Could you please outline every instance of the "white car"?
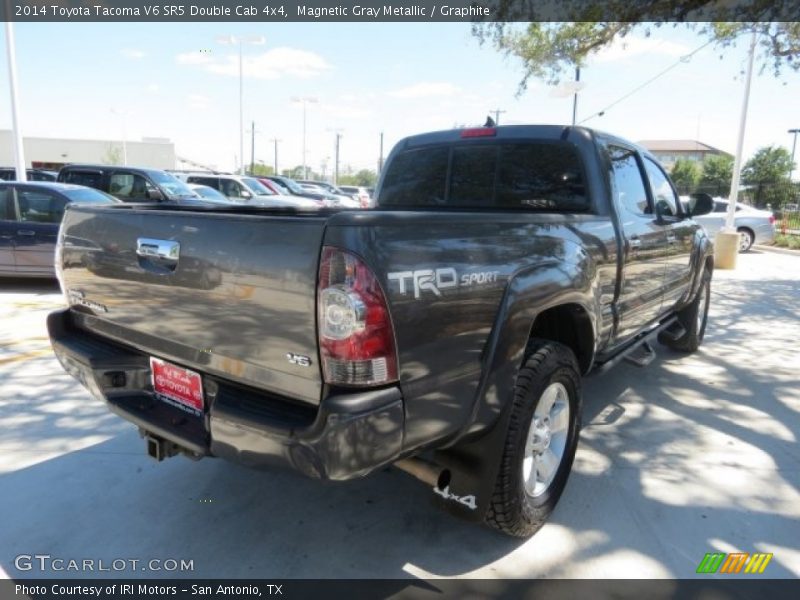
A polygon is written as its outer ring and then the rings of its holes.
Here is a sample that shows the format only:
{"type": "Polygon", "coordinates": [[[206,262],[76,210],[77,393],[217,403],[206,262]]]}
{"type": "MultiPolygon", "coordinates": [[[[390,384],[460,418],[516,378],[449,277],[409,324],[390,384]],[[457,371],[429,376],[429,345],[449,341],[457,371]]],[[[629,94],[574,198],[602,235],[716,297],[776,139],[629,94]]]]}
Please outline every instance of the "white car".
{"type": "Polygon", "coordinates": [[[362,208],[370,208],[373,204],[371,197],[366,187],[358,186],[348,186],[339,186],[340,189],[354,197],[360,204],[362,208]]]}
{"type": "Polygon", "coordinates": [[[218,191],[234,203],[272,207],[322,208],[322,203],[312,199],[295,196],[277,194],[255,178],[251,177],[219,174],[210,174],[206,175],[193,175],[188,178],[188,183],[208,186],[218,191]]]}
{"type": "MultiPolygon", "coordinates": [[[[758,209],[737,202],[734,224],[740,235],[740,243],[739,252],[747,252],[754,243],[769,244],[774,241],[775,231],[775,218],[772,212],[758,209]]],[[[701,225],[712,239],[725,223],[729,202],[725,198],[714,197],[714,210],[708,214],[692,218],[701,225]]],[[[680,197],[685,206],[688,201],[688,197],[680,197]]]]}

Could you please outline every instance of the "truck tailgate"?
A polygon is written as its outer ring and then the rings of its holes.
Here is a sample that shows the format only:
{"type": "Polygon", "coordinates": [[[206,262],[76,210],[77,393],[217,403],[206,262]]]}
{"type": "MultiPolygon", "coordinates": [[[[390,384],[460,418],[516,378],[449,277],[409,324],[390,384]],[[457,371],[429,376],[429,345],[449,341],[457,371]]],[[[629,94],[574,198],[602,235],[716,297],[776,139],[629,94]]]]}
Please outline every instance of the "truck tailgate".
{"type": "Polygon", "coordinates": [[[250,214],[146,208],[142,207],[88,208],[69,207],[62,224],[60,257],[62,286],[81,326],[158,358],[314,404],[320,402],[322,379],[318,361],[315,306],[317,269],[326,216],[263,212],[250,214]],[[165,249],[173,256],[155,256],[165,249]]]}

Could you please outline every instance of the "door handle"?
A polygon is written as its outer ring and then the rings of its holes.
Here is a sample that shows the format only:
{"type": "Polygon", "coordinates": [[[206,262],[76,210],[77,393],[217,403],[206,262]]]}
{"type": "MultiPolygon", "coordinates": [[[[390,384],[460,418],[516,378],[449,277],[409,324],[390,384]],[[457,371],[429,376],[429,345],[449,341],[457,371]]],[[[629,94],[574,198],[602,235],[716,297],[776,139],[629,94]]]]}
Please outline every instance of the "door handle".
{"type": "Polygon", "coordinates": [[[36,232],[32,230],[17,230],[17,235],[24,236],[35,236],[36,232]]]}
{"type": "Polygon", "coordinates": [[[137,255],[148,258],[157,258],[166,261],[178,262],[180,251],[180,243],[175,241],[163,240],[148,238],[138,238],[136,251],[137,255]]]}

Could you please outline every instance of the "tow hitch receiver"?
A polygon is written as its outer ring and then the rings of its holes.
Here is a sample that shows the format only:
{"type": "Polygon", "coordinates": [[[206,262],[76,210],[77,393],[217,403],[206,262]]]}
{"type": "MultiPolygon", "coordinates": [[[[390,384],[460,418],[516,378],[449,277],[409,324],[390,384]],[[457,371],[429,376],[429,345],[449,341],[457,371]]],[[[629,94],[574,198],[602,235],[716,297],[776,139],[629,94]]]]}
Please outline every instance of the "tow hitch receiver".
{"type": "Polygon", "coordinates": [[[159,462],[167,458],[177,455],[180,451],[179,447],[173,443],[158,437],[145,433],[144,435],[146,443],[148,455],[159,462]]]}

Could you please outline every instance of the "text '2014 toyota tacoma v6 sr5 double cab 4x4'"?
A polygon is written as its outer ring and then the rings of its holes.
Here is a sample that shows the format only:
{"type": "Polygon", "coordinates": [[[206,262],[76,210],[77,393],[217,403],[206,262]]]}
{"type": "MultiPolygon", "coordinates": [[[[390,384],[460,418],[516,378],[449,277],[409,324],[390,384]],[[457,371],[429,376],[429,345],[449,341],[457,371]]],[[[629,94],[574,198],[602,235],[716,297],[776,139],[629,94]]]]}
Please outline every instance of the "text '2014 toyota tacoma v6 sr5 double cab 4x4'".
{"type": "MultiPolygon", "coordinates": [[[[428,133],[404,139],[393,149],[379,183],[375,210],[317,210],[157,204],[69,207],[60,233],[56,267],[69,308],[50,314],[48,325],[54,351],[63,366],[115,412],[139,427],[151,455],[158,459],[178,454],[220,457],[252,466],[285,465],[314,478],[346,481],[393,463],[429,483],[440,505],[513,535],[528,536],[541,526],[563,491],[576,451],[580,426],[582,375],[626,358],[643,365],[653,356],[648,341],[654,336],[679,351],[695,351],[704,336],[713,263],[711,243],[680,202],[664,170],[646,151],[615,137],[580,127],[507,126],[428,133]]],[[[711,210],[710,197],[699,195],[687,210],[700,215],[711,210]]]]}

